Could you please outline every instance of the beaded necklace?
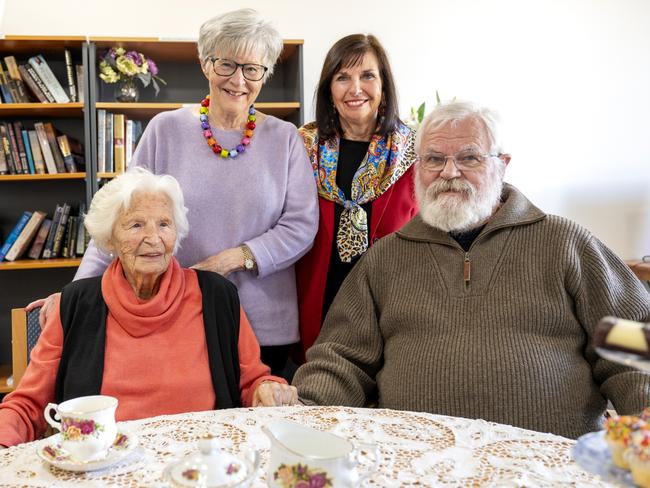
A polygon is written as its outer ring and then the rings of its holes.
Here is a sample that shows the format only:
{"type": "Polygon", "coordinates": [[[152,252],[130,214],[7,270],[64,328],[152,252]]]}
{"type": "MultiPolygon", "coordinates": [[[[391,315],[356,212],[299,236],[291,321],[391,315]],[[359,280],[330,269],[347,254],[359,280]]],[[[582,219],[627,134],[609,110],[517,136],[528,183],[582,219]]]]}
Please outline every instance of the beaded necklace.
{"type": "Polygon", "coordinates": [[[248,119],[240,144],[229,150],[218,144],[213,135],[208,121],[208,117],[210,100],[210,96],[208,94],[201,102],[201,106],[199,110],[200,114],[201,128],[208,144],[215,154],[223,158],[236,158],[239,154],[243,153],[251,141],[256,124],[255,123],[256,119],[254,106],[250,105],[248,119]]]}

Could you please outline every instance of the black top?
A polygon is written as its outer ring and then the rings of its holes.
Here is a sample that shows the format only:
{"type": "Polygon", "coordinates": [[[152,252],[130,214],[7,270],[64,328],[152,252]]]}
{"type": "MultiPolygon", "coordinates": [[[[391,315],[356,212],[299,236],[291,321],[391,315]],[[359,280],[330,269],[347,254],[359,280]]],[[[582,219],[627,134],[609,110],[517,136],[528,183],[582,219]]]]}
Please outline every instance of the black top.
{"type": "MultiPolygon", "coordinates": [[[[367,153],[369,141],[356,141],[340,139],[339,154],[337,165],[336,184],[345,194],[347,199],[351,199],[351,187],[355,174],[367,153]]],[[[326,283],[322,314],[322,318],[324,319],[342,283],[360,256],[353,258],[350,263],[341,262],[336,243],[340,218],[343,208],[340,204],[335,204],[334,227],[334,233],[332,243],[332,249],[326,283]]],[[[372,201],[360,206],[367,212],[368,229],[370,227],[372,201]]]]}
{"type": "MultiPolygon", "coordinates": [[[[64,341],[56,380],[55,395],[57,403],[76,397],[100,394],[103,380],[107,307],[101,292],[101,276],[74,281],[63,288],[60,305],[60,310],[64,341]]],[[[216,273],[196,270],[198,280],[202,295],[203,318],[210,370],[216,398],[216,407],[220,409],[241,407],[239,386],[240,374],[238,349],[240,313],[239,300],[236,287],[229,281],[216,273]]],[[[187,358],[190,364],[196,358],[187,358]]]]}
{"type": "Polygon", "coordinates": [[[473,242],[478,236],[485,226],[485,224],[483,225],[465,232],[449,232],[449,235],[460,244],[464,251],[467,252],[471,246],[473,242]]]}

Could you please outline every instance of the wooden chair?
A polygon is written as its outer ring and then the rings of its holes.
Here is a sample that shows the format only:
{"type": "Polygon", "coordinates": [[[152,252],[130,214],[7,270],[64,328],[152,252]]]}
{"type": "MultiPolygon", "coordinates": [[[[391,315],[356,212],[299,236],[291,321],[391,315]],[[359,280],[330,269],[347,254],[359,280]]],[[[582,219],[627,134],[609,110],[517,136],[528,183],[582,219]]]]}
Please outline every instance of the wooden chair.
{"type": "Polygon", "coordinates": [[[24,307],[17,309],[12,309],[12,354],[13,384],[15,389],[17,387],[26,370],[31,352],[37,342],[41,332],[39,317],[40,308],[35,309],[26,314],[24,307]]]}

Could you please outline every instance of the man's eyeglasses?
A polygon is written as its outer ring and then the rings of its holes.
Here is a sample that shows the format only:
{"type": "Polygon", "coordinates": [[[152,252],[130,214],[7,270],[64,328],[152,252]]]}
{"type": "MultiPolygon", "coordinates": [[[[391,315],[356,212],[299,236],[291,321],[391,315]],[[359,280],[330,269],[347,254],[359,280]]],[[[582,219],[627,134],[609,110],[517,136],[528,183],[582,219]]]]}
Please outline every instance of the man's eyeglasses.
{"type": "Polygon", "coordinates": [[[232,60],[214,57],[209,59],[212,63],[215,74],[226,77],[234,74],[238,68],[241,68],[244,78],[250,81],[260,81],[268,70],[268,67],[258,64],[248,63],[240,64],[232,60]]]}
{"type": "Polygon", "coordinates": [[[463,151],[453,156],[449,156],[439,153],[429,153],[422,156],[418,156],[418,164],[424,169],[428,171],[441,171],[445,168],[448,158],[452,160],[459,171],[472,171],[481,167],[488,158],[493,157],[499,157],[499,154],[484,154],[471,151],[463,151]]]}

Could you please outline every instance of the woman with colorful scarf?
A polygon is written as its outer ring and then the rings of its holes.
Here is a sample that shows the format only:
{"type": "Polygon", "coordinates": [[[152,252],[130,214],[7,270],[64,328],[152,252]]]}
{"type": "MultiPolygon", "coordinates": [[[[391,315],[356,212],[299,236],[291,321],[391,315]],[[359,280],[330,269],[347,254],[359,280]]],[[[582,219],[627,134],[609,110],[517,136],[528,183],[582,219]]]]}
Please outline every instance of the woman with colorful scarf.
{"type": "Polygon", "coordinates": [[[377,239],[397,230],[417,213],[412,170],[415,157],[413,146],[416,134],[399,120],[395,86],[386,54],[378,40],[372,35],[354,34],[342,38],[333,45],[326,57],[316,92],[316,120],[298,129],[305,143],[318,187],[320,214],[319,228],[312,250],[297,263],[297,275],[302,353],[306,351],[317,338],[324,318],[341,284],[355,263],[377,239]]]}

